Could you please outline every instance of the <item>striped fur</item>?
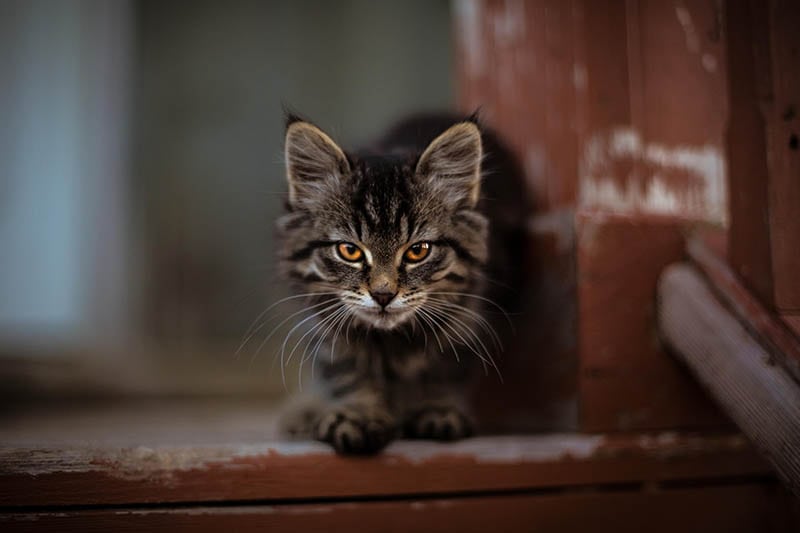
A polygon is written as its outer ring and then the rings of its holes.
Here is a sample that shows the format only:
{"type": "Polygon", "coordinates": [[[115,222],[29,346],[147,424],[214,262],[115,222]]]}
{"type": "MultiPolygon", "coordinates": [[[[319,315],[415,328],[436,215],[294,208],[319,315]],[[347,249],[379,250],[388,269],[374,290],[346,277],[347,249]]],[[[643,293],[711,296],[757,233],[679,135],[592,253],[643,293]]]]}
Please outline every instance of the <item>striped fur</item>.
{"type": "Polygon", "coordinates": [[[488,220],[478,207],[481,183],[482,135],[475,121],[455,122],[427,145],[387,151],[380,155],[348,154],[313,124],[292,117],[287,128],[285,152],[290,195],[286,211],[277,223],[282,237],[281,271],[300,293],[311,293],[310,302],[324,310],[316,319],[321,326],[315,331],[324,347],[324,356],[319,356],[327,394],[311,413],[306,408],[291,430],[328,442],[342,453],[375,453],[398,435],[422,438],[453,439],[467,436],[472,430],[462,397],[471,360],[492,365],[491,327],[482,316],[483,271],[488,258],[488,220]],[[416,264],[403,258],[411,245],[421,242],[430,243],[429,255],[416,264]],[[364,253],[360,262],[346,261],[336,249],[340,243],[352,243],[364,253]],[[379,304],[378,294],[394,296],[384,308],[379,304]]]}

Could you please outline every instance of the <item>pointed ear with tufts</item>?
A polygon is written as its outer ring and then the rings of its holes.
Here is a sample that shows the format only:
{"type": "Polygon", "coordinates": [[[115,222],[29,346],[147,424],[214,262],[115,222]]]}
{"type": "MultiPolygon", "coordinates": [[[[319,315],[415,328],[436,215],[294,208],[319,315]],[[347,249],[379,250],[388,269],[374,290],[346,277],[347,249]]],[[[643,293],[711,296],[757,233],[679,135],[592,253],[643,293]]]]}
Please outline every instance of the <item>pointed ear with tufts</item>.
{"type": "Polygon", "coordinates": [[[350,167],[347,157],[339,146],[326,134],[314,125],[301,120],[290,120],[287,125],[285,141],[285,157],[289,194],[289,203],[292,207],[303,208],[312,208],[319,205],[321,201],[337,191],[341,181],[350,174],[350,167]]]}
{"type": "Polygon", "coordinates": [[[481,133],[475,122],[466,121],[454,125],[433,140],[423,153],[417,164],[416,175],[422,179],[427,180],[433,188],[434,194],[438,195],[449,205],[455,208],[474,208],[477,204],[480,192],[482,150],[481,133]]]}

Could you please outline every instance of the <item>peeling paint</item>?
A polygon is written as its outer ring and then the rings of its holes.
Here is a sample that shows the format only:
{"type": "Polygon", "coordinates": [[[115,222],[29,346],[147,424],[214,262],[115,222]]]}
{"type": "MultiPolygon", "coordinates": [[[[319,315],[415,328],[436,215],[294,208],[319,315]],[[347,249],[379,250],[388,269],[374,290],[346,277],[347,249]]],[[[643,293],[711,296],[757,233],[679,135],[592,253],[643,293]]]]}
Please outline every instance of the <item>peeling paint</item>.
{"type": "Polygon", "coordinates": [[[693,53],[698,53],[700,50],[700,41],[689,10],[686,7],[680,6],[675,7],[677,18],[684,32],[687,49],[693,53]]]}
{"type": "MultiPolygon", "coordinates": [[[[642,455],[664,458],[747,449],[749,445],[742,435],[729,435],[717,437],[689,436],[667,432],[640,436],[633,440],[602,435],[588,435],[576,433],[554,433],[521,436],[517,435],[482,437],[451,443],[415,441],[398,441],[369,462],[403,469],[433,462],[467,461],[471,464],[496,465],[511,465],[527,463],[554,463],[562,461],[589,461],[599,458],[606,459],[619,456],[642,455]]],[[[328,446],[312,442],[297,442],[210,448],[137,448],[118,450],[42,450],[10,449],[0,450],[0,476],[19,474],[37,476],[47,474],[96,473],[127,481],[144,480],[174,486],[182,480],[176,474],[182,472],[204,470],[214,467],[238,471],[269,468],[270,461],[291,457],[312,459],[315,464],[325,465],[322,461],[341,461],[328,446]],[[240,461],[243,457],[254,461],[240,461]]],[[[316,512],[325,512],[327,507],[321,506],[316,512]]]]}
{"type": "Polygon", "coordinates": [[[19,522],[36,522],[45,518],[65,518],[71,516],[67,513],[63,512],[37,512],[35,513],[13,513],[0,515],[0,522],[8,522],[12,521],[19,522]]]}
{"type": "Polygon", "coordinates": [[[531,218],[528,225],[528,229],[535,234],[542,235],[551,235],[555,237],[556,246],[558,253],[568,253],[575,248],[575,235],[573,218],[574,214],[572,209],[563,209],[545,213],[541,215],[537,215],[531,218]]]}
{"type": "Polygon", "coordinates": [[[185,515],[192,516],[215,515],[237,515],[254,514],[258,515],[269,514],[273,514],[278,512],[278,508],[274,506],[237,506],[227,507],[220,506],[218,507],[199,507],[172,509],[137,509],[116,511],[114,515],[121,516],[134,516],[167,515],[185,515]]]}
{"type": "Polygon", "coordinates": [[[538,182],[543,186],[546,186],[546,158],[544,150],[540,145],[536,144],[528,147],[525,153],[524,163],[527,176],[538,182]]]}
{"type": "Polygon", "coordinates": [[[604,442],[604,437],[599,435],[561,434],[554,433],[534,436],[499,436],[470,439],[453,443],[438,443],[407,441],[397,442],[386,453],[413,463],[419,463],[438,458],[453,457],[467,457],[481,463],[549,462],[567,458],[578,459],[590,459],[604,442]]]}
{"type": "Polygon", "coordinates": [[[677,18],[684,32],[686,47],[690,53],[699,57],[701,65],[705,71],[712,74],[717,72],[718,64],[716,56],[708,52],[703,52],[700,38],[694,23],[689,9],[684,6],[677,6],[675,9],[677,18]]]}
{"type": "Polygon", "coordinates": [[[434,508],[443,509],[452,508],[457,502],[450,500],[432,500],[430,501],[415,501],[410,503],[411,510],[418,511],[425,511],[434,508]]]}
{"type": "Polygon", "coordinates": [[[479,77],[485,74],[487,60],[485,55],[482,32],[482,4],[480,0],[458,0],[453,3],[453,7],[456,19],[459,23],[460,29],[458,33],[462,44],[463,54],[466,59],[466,73],[472,77],[479,77]]]}
{"type": "Polygon", "coordinates": [[[573,66],[573,85],[577,91],[585,91],[588,85],[588,73],[587,69],[585,65],[580,63],[575,63],[573,66]]]}
{"type": "MultiPolygon", "coordinates": [[[[1,474],[37,474],[103,472],[115,477],[130,480],[156,478],[168,483],[173,473],[204,469],[210,466],[223,464],[232,468],[241,467],[235,459],[304,456],[334,456],[333,450],[318,442],[286,442],[230,447],[165,447],[161,448],[139,447],[116,449],[0,449],[1,474]]],[[[537,436],[503,436],[474,438],[454,443],[436,443],[420,441],[400,441],[393,443],[379,459],[389,464],[419,463],[439,458],[468,458],[480,463],[500,463],[526,461],[551,461],[567,457],[578,459],[589,458],[603,442],[603,436],[567,434],[548,434],[537,436]]]]}
{"type": "Polygon", "coordinates": [[[638,132],[629,128],[618,128],[609,132],[595,135],[585,145],[580,164],[580,202],[582,206],[603,207],[622,213],[640,212],[689,216],[725,224],[726,217],[725,163],[719,148],[712,145],[692,146],[686,145],[668,146],[657,143],[645,143],[638,132]]]}
{"type": "Polygon", "coordinates": [[[116,477],[127,479],[141,479],[165,475],[165,481],[175,472],[206,468],[210,463],[217,463],[239,458],[269,455],[284,456],[300,456],[315,453],[332,453],[329,447],[317,442],[304,441],[217,447],[157,447],[138,446],[127,448],[108,448],[82,447],[51,449],[8,448],[0,449],[0,463],[3,473],[20,473],[34,476],[53,473],[79,473],[102,471],[116,477]]]}
{"type": "Polygon", "coordinates": [[[709,53],[704,53],[701,58],[702,65],[708,72],[713,73],[717,71],[717,60],[715,56],[709,53]]]}
{"type": "Polygon", "coordinates": [[[526,30],[525,5],[523,0],[505,0],[505,7],[497,12],[493,18],[493,26],[494,36],[497,42],[501,46],[510,47],[514,45],[525,36],[526,30]]]}

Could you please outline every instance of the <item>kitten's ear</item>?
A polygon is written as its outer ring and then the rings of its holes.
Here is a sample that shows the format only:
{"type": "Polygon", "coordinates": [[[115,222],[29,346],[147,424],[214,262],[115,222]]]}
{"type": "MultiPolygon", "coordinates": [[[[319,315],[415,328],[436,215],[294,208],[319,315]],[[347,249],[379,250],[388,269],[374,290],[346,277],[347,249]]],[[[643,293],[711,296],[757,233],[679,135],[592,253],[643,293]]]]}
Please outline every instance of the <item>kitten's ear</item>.
{"type": "Polygon", "coordinates": [[[315,126],[302,120],[290,120],[287,126],[285,141],[285,156],[287,176],[289,188],[289,204],[296,207],[312,207],[319,202],[321,197],[327,196],[336,190],[341,180],[350,173],[350,166],[347,158],[343,151],[330,137],[315,126]]]}
{"type": "Polygon", "coordinates": [[[480,171],[482,155],[481,132],[474,122],[467,121],[456,124],[434,139],[422,154],[416,168],[416,174],[430,182],[437,194],[441,193],[443,200],[452,205],[473,208],[478,202],[480,190],[480,171]]]}

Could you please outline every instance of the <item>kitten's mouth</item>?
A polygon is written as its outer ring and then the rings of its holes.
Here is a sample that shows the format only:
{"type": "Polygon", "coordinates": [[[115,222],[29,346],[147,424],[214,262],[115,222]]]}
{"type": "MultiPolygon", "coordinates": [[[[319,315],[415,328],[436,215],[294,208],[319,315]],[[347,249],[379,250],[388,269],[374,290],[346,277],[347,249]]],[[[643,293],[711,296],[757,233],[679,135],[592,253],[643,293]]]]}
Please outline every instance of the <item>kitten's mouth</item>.
{"type": "Polygon", "coordinates": [[[407,321],[413,315],[413,310],[408,308],[402,309],[393,309],[367,309],[359,310],[357,314],[366,324],[381,329],[393,329],[407,321]]]}

